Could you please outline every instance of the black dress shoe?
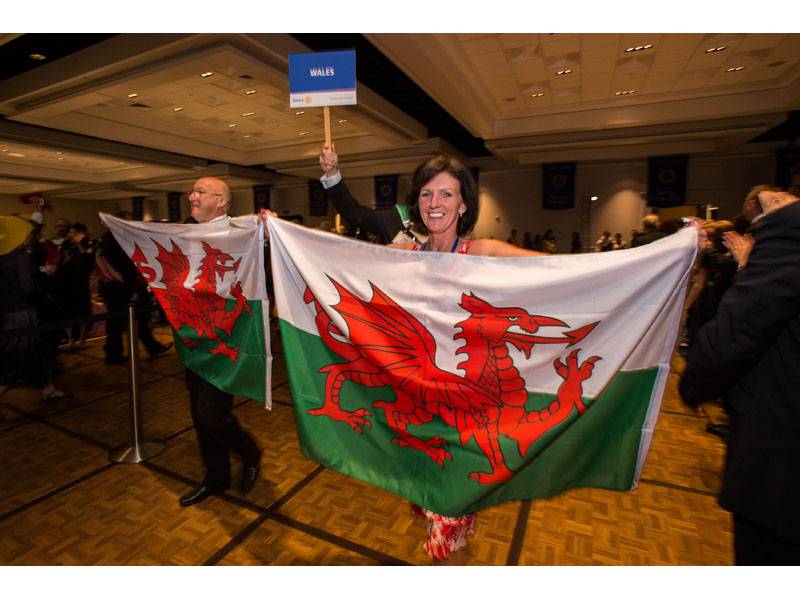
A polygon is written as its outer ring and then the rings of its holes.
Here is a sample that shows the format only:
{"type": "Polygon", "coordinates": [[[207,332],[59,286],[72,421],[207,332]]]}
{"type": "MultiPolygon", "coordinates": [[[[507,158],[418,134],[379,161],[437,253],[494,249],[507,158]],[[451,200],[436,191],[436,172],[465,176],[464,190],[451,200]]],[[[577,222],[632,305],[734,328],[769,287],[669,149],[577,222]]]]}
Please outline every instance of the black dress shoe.
{"type": "Polygon", "coordinates": [[[153,348],[153,350],[149,351],[149,355],[152,360],[163,354],[173,346],[172,342],[165,344],[160,344],[156,347],[153,348]]]}
{"type": "Polygon", "coordinates": [[[254,466],[244,467],[242,476],[241,491],[244,494],[248,493],[254,486],[260,470],[260,466],[257,462],[254,466]]]}
{"type": "Polygon", "coordinates": [[[227,488],[214,488],[201,484],[201,485],[180,498],[180,505],[183,507],[187,507],[198,503],[213,495],[222,491],[227,488]]]}

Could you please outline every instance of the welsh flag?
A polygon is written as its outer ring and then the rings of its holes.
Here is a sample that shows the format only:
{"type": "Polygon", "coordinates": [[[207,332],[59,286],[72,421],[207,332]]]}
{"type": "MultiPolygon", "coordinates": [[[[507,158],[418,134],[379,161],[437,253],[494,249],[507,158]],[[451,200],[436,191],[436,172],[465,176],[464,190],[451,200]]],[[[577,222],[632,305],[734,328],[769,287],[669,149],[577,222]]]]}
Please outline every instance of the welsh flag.
{"type": "Polygon", "coordinates": [[[551,497],[576,486],[624,490],[635,487],[647,455],[669,369],[689,273],[696,251],[696,232],[688,229],[644,247],[607,253],[505,259],[397,250],[368,244],[272,219],[268,224],[275,292],[300,441],[305,455],[323,465],[387,489],[440,514],[455,516],[515,499],[551,497]]]}
{"type": "Polygon", "coordinates": [[[173,328],[177,352],[184,365],[221,390],[254,399],[271,408],[271,355],[268,323],[269,305],[265,284],[263,223],[254,215],[222,219],[213,222],[190,225],[127,221],[102,213],[100,217],[149,285],[173,328]]]}

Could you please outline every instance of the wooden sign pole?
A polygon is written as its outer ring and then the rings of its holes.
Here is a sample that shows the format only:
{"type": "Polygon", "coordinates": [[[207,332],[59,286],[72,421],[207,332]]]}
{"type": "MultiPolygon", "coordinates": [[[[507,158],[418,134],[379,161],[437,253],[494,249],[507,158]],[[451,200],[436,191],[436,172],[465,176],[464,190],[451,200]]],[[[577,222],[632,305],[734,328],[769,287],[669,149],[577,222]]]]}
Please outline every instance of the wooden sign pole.
{"type": "Polygon", "coordinates": [[[329,148],[331,147],[332,139],[331,131],[331,127],[330,106],[324,106],[323,109],[324,126],[325,138],[325,145],[329,148]]]}

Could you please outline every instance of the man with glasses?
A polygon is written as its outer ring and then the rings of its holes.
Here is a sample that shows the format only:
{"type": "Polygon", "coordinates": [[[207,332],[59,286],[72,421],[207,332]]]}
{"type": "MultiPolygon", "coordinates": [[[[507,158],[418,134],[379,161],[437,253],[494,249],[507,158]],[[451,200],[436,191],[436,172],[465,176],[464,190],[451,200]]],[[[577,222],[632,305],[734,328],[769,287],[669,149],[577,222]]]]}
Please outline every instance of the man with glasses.
{"type": "MultiPolygon", "coordinates": [[[[234,450],[241,458],[243,465],[241,492],[246,494],[254,486],[259,470],[260,452],[251,436],[240,428],[238,421],[232,413],[233,396],[220,390],[191,370],[185,369],[186,386],[190,395],[192,417],[205,469],[205,476],[199,486],[180,498],[180,505],[186,507],[198,503],[212,495],[226,490],[230,485],[230,470],[229,451],[234,450]]],[[[231,196],[229,187],[223,180],[213,177],[203,177],[196,181],[188,196],[191,214],[186,223],[207,223],[229,218],[228,212],[231,196]]]]}

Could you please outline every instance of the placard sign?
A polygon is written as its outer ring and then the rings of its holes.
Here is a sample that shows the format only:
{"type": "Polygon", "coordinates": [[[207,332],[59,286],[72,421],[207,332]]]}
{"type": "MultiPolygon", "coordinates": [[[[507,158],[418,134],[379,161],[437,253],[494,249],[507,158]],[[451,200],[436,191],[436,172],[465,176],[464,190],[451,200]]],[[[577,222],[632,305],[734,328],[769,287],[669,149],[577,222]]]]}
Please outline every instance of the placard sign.
{"type": "Polygon", "coordinates": [[[356,105],[356,67],[354,50],[316,53],[289,54],[290,108],[348,105],[356,105]]]}

